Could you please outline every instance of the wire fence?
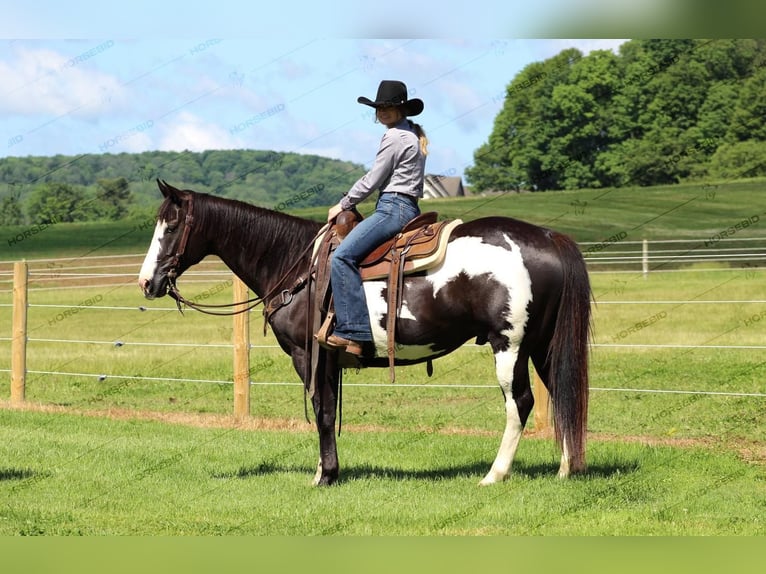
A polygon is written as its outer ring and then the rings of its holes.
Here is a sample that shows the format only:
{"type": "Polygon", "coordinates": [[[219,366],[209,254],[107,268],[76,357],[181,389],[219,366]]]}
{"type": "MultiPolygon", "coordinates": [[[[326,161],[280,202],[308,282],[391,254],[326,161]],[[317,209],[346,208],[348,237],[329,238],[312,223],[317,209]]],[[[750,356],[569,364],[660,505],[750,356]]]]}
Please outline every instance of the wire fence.
{"type": "MultiPolygon", "coordinates": [[[[754,269],[766,267],[766,237],[719,237],[720,234],[703,239],[698,238],[658,240],[625,240],[619,233],[601,242],[581,242],[580,246],[590,272],[660,272],[684,270],[746,268],[754,269]]],[[[87,281],[90,285],[92,280],[101,278],[118,279],[134,278],[143,258],[143,254],[36,259],[30,262],[30,277],[38,283],[53,282],[63,283],[87,281]],[[116,271],[106,273],[107,269],[116,271]]],[[[185,281],[194,278],[199,281],[225,276],[230,273],[219,259],[213,257],[203,261],[185,274],[185,281]]],[[[0,261],[0,293],[4,285],[8,289],[13,282],[12,260],[0,261]]]]}
{"type": "MultiPolygon", "coordinates": [[[[766,238],[736,238],[716,237],[703,240],[625,241],[617,237],[607,242],[580,244],[590,272],[632,272],[651,273],[690,270],[744,270],[751,272],[763,268],[766,260],[766,238]]],[[[133,282],[143,254],[42,259],[29,262],[29,292],[54,291],[88,288],[121,288],[133,282]]],[[[231,349],[235,343],[193,343],[174,341],[140,341],[121,338],[113,340],[33,336],[26,339],[32,344],[77,345],[99,345],[117,347],[160,347],[231,349]]],[[[60,370],[28,370],[28,374],[90,378],[99,380],[116,379],[195,383],[232,384],[231,380],[141,376],[113,373],[89,373],[60,370]]],[[[593,343],[593,348],[654,349],[694,349],[701,350],[760,351],[766,349],[766,345],[752,344],[715,345],[711,344],[659,343],[593,343]]],[[[599,302],[598,306],[657,305],[690,305],[715,307],[726,304],[756,305],[766,303],[766,299],[679,299],[675,300],[612,300],[599,302]]],[[[72,312],[174,312],[176,307],[161,307],[87,304],[73,300],[72,304],[52,304],[28,303],[29,308],[61,309],[72,312]]],[[[189,284],[231,280],[231,273],[216,257],[204,261],[184,275],[184,281],[189,284]]],[[[753,392],[636,388],[591,387],[592,391],[611,392],[693,394],[704,396],[766,397],[766,393],[753,392]]],[[[476,388],[497,389],[496,384],[414,384],[396,383],[401,388],[476,388]]],[[[13,273],[9,261],[0,261],[0,293],[12,293],[13,273]]],[[[300,382],[250,381],[250,385],[301,386],[300,382]]],[[[388,385],[372,383],[343,383],[347,386],[372,388],[388,385]]],[[[278,344],[249,345],[249,349],[279,349],[278,344]]],[[[481,347],[467,343],[460,352],[468,352],[481,347]]],[[[0,337],[0,342],[10,342],[14,337],[0,337]]],[[[12,307],[13,303],[0,303],[0,307],[12,307]]],[[[0,372],[10,373],[11,369],[1,368],[0,372]]]]}
{"type": "Polygon", "coordinates": [[[703,239],[696,238],[684,239],[626,241],[627,233],[619,233],[601,242],[582,242],[580,246],[591,273],[608,272],[634,272],[639,271],[645,274],[661,271],[682,271],[697,270],[701,268],[715,269],[742,268],[760,268],[766,266],[766,237],[728,237],[737,233],[727,230],[703,239]]]}

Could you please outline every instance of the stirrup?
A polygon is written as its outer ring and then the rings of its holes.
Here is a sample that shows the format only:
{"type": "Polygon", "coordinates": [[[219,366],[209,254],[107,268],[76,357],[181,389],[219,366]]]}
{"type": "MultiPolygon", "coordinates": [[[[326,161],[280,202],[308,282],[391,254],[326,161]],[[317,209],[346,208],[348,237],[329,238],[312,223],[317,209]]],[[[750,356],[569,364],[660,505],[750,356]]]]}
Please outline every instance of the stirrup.
{"type": "Polygon", "coordinates": [[[327,344],[327,337],[331,335],[334,329],[335,321],[335,316],[332,310],[328,312],[326,317],[321,327],[314,336],[319,343],[324,346],[327,344]]]}

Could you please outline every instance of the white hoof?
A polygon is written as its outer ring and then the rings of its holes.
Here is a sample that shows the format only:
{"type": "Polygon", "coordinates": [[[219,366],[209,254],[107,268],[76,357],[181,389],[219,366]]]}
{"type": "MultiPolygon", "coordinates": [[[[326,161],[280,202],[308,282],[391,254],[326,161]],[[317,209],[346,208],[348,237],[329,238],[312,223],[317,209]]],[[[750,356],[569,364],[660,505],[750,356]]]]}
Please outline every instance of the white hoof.
{"type": "Polygon", "coordinates": [[[322,474],[322,465],[321,460],[320,458],[317,468],[317,470],[314,477],[312,481],[312,485],[315,486],[319,485],[319,482],[321,478],[322,474]]]}
{"type": "Polygon", "coordinates": [[[491,470],[480,482],[478,486],[486,486],[494,484],[501,482],[505,480],[506,476],[491,470]]]}

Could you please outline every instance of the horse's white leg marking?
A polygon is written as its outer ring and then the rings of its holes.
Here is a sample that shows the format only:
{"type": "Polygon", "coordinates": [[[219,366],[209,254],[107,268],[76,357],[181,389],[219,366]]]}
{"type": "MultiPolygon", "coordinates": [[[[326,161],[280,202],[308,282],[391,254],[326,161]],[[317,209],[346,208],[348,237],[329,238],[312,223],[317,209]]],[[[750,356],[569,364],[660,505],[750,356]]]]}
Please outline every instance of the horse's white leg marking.
{"type": "Polygon", "coordinates": [[[570,457],[569,455],[566,437],[563,437],[562,442],[562,454],[560,466],[558,473],[558,478],[567,478],[570,473],[570,457]]]}
{"type": "Polygon", "coordinates": [[[322,475],[322,463],[321,458],[320,456],[319,460],[316,473],[311,483],[315,486],[319,485],[320,480],[322,475]]]}
{"type": "Polygon", "coordinates": [[[513,373],[518,357],[518,348],[514,347],[506,351],[495,354],[495,367],[497,371],[497,378],[505,396],[505,428],[495,461],[487,474],[479,484],[483,486],[500,482],[506,477],[511,469],[511,464],[521,437],[522,426],[518,408],[511,394],[511,384],[513,380],[513,373]]]}
{"type": "Polygon", "coordinates": [[[480,484],[487,485],[502,481],[508,474],[522,434],[523,427],[516,403],[512,396],[512,387],[515,369],[528,318],[528,306],[532,299],[531,278],[521,255],[520,248],[508,236],[504,237],[511,249],[485,244],[478,238],[459,238],[451,243],[446,258],[453,256],[449,263],[427,277],[432,281],[435,293],[455,277],[462,273],[472,277],[488,273],[508,289],[505,319],[510,327],[498,333],[507,340],[508,348],[495,353],[496,375],[505,397],[506,423],[499,450],[491,468],[480,484]]]}
{"type": "MultiPolygon", "coordinates": [[[[470,278],[487,275],[507,288],[507,301],[504,307],[504,318],[509,327],[496,334],[507,341],[507,348],[495,354],[497,379],[505,395],[506,425],[497,455],[490,470],[480,484],[487,485],[503,480],[509,471],[522,434],[523,427],[516,403],[512,396],[513,377],[528,319],[528,306],[532,299],[532,287],[529,272],[522,258],[519,246],[507,236],[504,237],[508,247],[486,244],[478,237],[459,237],[449,244],[444,262],[438,267],[428,272],[426,278],[432,285],[434,296],[444,287],[461,276],[470,278]]],[[[364,286],[378,355],[385,356],[385,334],[379,326],[381,317],[386,311],[386,305],[381,293],[386,284],[382,282],[365,282],[364,286]]],[[[424,352],[422,356],[427,356],[426,349],[407,348],[397,349],[397,356],[405,357],[410,353],[424,352]]]]}
{"type": "Polygon", "coordinates": [[[165,233],[167,226],[166,221],[159,221],[156,225],[154,233],[147,253],[139,273],[139,285],[143,288],[144,285],[150,282],[155,272],[161,247],[161,241],[165,233]]]}

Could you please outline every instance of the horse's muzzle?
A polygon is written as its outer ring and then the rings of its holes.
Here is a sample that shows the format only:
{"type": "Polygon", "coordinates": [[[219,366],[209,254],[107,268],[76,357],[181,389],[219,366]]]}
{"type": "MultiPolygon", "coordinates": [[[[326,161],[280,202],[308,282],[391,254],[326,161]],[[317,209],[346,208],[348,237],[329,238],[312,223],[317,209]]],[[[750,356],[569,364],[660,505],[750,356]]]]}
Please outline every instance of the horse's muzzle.
{"type": "Polygon", "coordinates": [[[146,299],[153,299],[165,296],[168,292],[169,284],[168,278],[164,276],[157,279],[155,278],[151,279],[139,278],[138,284],[146,299]]]}

